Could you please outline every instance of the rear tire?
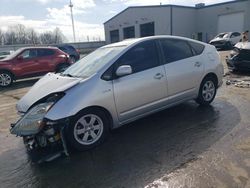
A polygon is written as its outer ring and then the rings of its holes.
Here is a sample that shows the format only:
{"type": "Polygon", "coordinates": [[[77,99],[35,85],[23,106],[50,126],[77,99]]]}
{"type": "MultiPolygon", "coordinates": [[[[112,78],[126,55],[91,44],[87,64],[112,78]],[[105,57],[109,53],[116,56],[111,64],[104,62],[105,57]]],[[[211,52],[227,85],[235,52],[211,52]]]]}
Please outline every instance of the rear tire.
{"type": "Polygon", "coordinates": [[[103,142],[107,136],[109,132],[109,120],[104,112],[103,112],[99,110],[91,110],[91,109],[82,112],[75,116],[68,127],[67,128],[65,134],[70,146],[79,151],[83,151],[88,150],[97,146],[103,142]]]}
{"type": "Polygon", "coordinates": [[[214,77],[209,76],[204,78],[200,86],[199,93],[198,98],[197,96],[196,102],[201,105],[209,105],[214,99],[216,95],[217,89],[217,83],[214,77]]]}
{"type": "Polygon", "coordinates": [[[8,87],[12,85],[13,81],[13,76],[10,72],[6,71],[0,71],[0,87],[8,87]]]}

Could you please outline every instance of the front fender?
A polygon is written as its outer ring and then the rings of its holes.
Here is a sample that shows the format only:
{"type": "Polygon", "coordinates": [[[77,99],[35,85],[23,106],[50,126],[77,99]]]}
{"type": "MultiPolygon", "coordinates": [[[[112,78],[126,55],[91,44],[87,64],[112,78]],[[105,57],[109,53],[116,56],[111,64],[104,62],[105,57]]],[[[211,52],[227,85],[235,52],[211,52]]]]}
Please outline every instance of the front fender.
{"type": "Polygon", "coordinates": [[[118,125],[118,119],[114,101],[113,88],[112,81],[105,81],[96,76],[94,76],[86,82],[80,83],[76,86],[66,91],[64,97],[59,100],[49,111],[46,115],[45,118],[55,121],[61,119],[62,119],[76,115],[80,111],[87,108],[94,106],[98,106],[103,108],[107,110],[112,116],[114,128],[118,125]]]}

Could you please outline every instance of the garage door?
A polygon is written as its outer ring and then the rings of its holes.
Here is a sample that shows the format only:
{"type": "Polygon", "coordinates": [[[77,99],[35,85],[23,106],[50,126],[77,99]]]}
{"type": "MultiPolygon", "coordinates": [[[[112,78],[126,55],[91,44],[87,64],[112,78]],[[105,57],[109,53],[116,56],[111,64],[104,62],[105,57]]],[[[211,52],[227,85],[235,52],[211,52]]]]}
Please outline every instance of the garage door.
{"type": "Polygon", "coordinates": [[[241,32],[243,31],[244,23],[244,13],[242,12],[238,13],[234,13],[232,14],[220,15],[218,18],[218,33],[224,32],[228,32],[232,31],[232,32],[236,31],[241,32]]]}

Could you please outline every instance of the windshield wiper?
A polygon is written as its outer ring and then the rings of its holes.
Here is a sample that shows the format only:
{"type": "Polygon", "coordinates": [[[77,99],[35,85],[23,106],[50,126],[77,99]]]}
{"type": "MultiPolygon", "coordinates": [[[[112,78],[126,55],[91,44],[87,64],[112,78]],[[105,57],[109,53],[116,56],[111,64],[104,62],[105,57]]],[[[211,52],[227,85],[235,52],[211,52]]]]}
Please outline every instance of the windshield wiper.
{"type": "Polygon", "coordinates": [[[69,74],[61,74],[61,76],[74,77],[73,75],[69,74]]]}

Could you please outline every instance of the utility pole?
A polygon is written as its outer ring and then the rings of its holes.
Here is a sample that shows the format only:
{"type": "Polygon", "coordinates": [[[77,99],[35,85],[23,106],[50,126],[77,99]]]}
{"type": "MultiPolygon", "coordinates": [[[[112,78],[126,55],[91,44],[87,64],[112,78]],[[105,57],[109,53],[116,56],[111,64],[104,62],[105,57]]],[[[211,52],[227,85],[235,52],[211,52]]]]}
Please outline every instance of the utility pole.
{"type": "Polygon", "coordinates": [[[73,32],[74,42],[76,42],[75,31],[74,23],[73,12],[73,5],[71,0],[70,0],[70,4],[69,5],[71,13],[72,25],[73,32]]]}

